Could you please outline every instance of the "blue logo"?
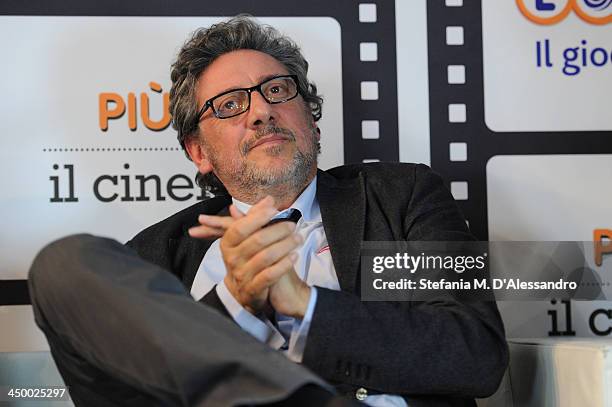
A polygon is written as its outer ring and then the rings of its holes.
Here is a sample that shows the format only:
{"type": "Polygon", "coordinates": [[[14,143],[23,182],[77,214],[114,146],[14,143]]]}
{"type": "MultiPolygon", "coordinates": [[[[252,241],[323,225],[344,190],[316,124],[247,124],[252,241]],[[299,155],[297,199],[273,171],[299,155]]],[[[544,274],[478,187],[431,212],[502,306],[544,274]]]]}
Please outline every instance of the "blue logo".
{"type": "MultiPolygon", "coordinates": [[[[584,3],[589,7],[598,11],[604,10],[605,9],[612,5],[612,0],[584,0],[584,3]]],[[[542,1],[537,1],[540,2],[542,1]]]]}
{"type": "Polygon", "coordinates": [[[556,5],[552,3],[548,3],[543,0],[536,0],[536,9],[539,11],[551,11],[555,10],[556,6],[556,5]]]}

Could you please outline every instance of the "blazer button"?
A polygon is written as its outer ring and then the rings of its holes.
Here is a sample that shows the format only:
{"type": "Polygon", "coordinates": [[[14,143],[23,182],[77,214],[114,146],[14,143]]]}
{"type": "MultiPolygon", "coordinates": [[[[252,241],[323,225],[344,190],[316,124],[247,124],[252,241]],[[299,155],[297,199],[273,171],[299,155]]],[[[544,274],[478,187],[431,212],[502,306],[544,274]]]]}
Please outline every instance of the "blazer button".
{"type": "Polygon", "coordinates": [[[357,400],[362,401],[366,399],[368,395],[368,393],[366,389],[362,387],[362,388],[357,389],[355,393],[355,396],[357,400]]]}

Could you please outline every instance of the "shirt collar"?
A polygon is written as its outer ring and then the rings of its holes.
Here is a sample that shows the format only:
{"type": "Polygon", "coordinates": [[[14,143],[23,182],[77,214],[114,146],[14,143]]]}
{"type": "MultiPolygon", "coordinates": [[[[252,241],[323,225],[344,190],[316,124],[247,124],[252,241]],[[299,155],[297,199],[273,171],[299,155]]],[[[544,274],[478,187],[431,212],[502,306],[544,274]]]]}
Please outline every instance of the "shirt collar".
{"type": "MultiPolygon", "coordinates": [[[[297,209],[301,212],[303,221],[306,222],[322,222],[319,204],[316,197],[317,185],[317,176],[315,176],[311,182],[298,197],[290,207],[278,213],[274,218],[278,217],[280,215],[285,213],[291,209],[297,209]]],[[[232,197],[232,202],[238,209],[244,213],[248,212],[252,205],[247,204],[232,197]]]]}

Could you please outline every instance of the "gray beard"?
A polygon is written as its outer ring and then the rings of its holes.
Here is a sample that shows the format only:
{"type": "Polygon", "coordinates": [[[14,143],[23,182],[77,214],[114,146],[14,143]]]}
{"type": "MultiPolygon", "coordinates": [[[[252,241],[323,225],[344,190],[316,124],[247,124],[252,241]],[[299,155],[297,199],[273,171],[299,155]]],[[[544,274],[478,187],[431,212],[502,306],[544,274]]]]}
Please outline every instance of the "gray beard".
{"type": "MultiPolygon", "coordinates": [[[[220,179],[232,179],[232,185],[226,185],[231,188],[230,192],[234,198],[249,204],[255,204],[268,195],[274,197],[277,202],[289,195],[298,195],[307,185],[317,166],[317,155],[320,149],[315,139],[315,131],[314,128],[308,152],[295,151],[291,165],[281,169],[259,168],[252,162],[243,159],[240,163],[232,163],[228,166],[220,165],[216,158],[216,154],[206,146],[209,153],[209,158],[220,179]]],[[[285,134],[295,142],[295,136],[286,129],[263,129],[261,137],[273,131],[285,134]]],[[[282,146],[273,146],[265,148],[268,155],[279,155],[282,150],[282,146]]],[[[246,148],[241,153],[244,158],[250,149],[246,148]]]]}
{"type": "MultiPolygon", "coordinates": [[[[244,193],[244,202],[257,202],[262,199],[267,195],[271,195],[277,198],[287,194],[296,194],[305,188],[313,171],[313,167],[316,168],[317,160],[316,152],[309,152],[305,154],[300,151],[296,151],[293,158],[293,165],[279,170],[275,170],[258,168],[247,162],[240,171],[241,176],[237,174],[237,186],[240,191],[244,193]]],[[[281,148],[276,146],[267,151],[270,154],[278,154],[281,148]]]]}

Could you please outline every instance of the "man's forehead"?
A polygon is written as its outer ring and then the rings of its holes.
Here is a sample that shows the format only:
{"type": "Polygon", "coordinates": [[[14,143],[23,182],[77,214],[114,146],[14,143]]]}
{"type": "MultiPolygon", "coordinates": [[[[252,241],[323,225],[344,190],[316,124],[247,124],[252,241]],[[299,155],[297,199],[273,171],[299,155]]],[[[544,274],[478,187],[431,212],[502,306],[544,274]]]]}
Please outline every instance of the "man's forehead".
{"type": "Polygon", "coordinates": [[[273,57],[263,52],[252,50],[237,50],[222,55],[215,59],[200,75],[198,79],[198,93],[201,98],[209,98],[228,90],[238,88],[248,88],[274,76],[288,74],[287,68],[280,62],[273,57]]]}

